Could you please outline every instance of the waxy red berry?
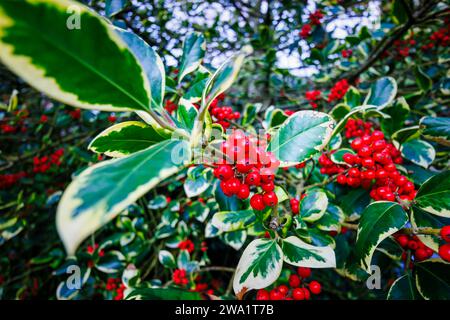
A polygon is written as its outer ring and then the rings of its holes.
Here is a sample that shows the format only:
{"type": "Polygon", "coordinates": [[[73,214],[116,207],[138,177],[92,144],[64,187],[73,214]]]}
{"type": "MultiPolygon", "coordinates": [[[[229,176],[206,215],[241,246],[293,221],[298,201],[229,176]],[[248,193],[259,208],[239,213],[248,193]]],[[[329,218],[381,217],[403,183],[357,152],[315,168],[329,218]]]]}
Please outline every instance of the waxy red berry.
{"type": "Polygon", "coordinates": [[[265,205],[263,200],[263,196],[260,194],[255,194],[251,197],[250,202],[250,204],[253,209],[258,210],[260,211],[265,209],[265,205]]]}
{"type": "Polygon", "coordinates": [[[290,274],[289,281],[289,285],[293,288],[297,288],[300,284],[301,283],[300,279],[297,275],[293,274],[291,276],[290,274]]]}
{"type": "Polygon", "coordinates": [[[234,174],[232,167],[229,165],[220,165],[214,169],[214,176],[222,181],[230,179],[234,174]]]}
{"type": "Polygon", "coordinates": [[[298,275],[302,278],[307,278],[311,276],[311,269],[306,267],[298,267],[297,270],[298,275]]]}
{"type": "Polygon", "coordinates": [[[268,291],[264,289],[259,289],[261,290],[258,290],[256,298],[258,300],[269,300],[270,298],[269,292],[268,291]]]}
{"type": "Polygon", "coordinates": [[[250,190],[248,186],[249,185],[243,184],[240,187],[238,192],[237,193],[237,197],[240,199],[247,199],[249,197],[250,193],[250,190]]]}
{"type": "Polygon", "coordinates": [[[439,251],[438,252],[440,257],[445,261],[450,262],[450,242],[439,247],[439,251]]]}
{"type": "Polygon", "coordinates": [[[292,295],[295,301],[296,300],[304,300],[305,298],[305,294],[303,288],[295,288],[292,293],[292,295]]]}
{"type": "Polygon", "coordinates": [[[441,238],[446,242],[450,242],[450,225],[449,225],[441,228],[440,233],[441,238]]]}
{"type": "Polygon", "coordinates": [[[316,295],[321,293],[321,284],[319,282],[315,281],[311,281],[309,285],[309,290],[310,288],[311,293],[316,294],[316,295]]]}
{"type": "Polygon", "coordinates": [[[278,202],[278,198],[275,192],[271,191],[272,192],[268,192],[263,195],[263,200],[265,205],[268,206],[272,207],[276,205],[278,202]]]}

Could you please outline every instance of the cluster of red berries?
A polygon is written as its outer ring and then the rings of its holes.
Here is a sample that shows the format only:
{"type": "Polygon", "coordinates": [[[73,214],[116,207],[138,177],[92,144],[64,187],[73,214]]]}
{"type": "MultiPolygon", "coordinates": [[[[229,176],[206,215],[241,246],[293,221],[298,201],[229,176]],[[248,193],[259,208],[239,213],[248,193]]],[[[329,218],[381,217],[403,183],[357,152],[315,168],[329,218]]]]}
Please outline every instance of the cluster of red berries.
{"type": "MultiPolygon", "coordinates": [[[[99,248],[99,245],[98,244],[94,244],[94,246],[88,245],[87,248],[87,253],[91,255],[93,255],[95,251],[99,248]]],[[[104,250],[99,250],[98,255],[99,257],[103,257],[104,255],[104,250]]]]}
{"type": "Polygon", "coordinates": [[[290,204],[291,210],[294,216],[295,215],[299,214],[301,200],[302,200],[306,197],[306,193],[302,194],[299,201],[297,198],[294,198],[290,199],[290,204]]]}
{"type": "Polygon", "coordinates": [[[52,165],[59,166],[60,166],[61,162],[61,157],[62,157],[64,153],[64,149],[61,148],[57,150],[54,153],[49,156],[44,156],[40,158],[38,157],[34,157],[33,160],[33,172],[38,173],[44,173],[49,170],[52,166],[52,165]]]}
{"type": "Polygon", "coordinates": [[[450,225],[446,226],[444,226],[440,231],[440,235],[441,237],[446,243],[440,246],[439,249],[439,254],[442,259],[448,262],[450,262],[450,225]]]}
{"type": "Polygon", "coordinates": [[[201,283],[202,279],[201,275],[197,275],[195,279],[194,278],[195,285],[194,289],[191,291],[200,292],[205,292],[210,295],[214,294],[214,290],[212,289],[208,289],[209,286],[208,283],[202,282],[201,283]]]}
{"type": "MultiPolygon", "coordinates": [[[[429,258],[433,255],[433,250],[427,247],[416,235],[397,234],[393,236],[397,242],[400,246],[406,250],[411,250],[411,255],[414,259],[414,261],[421,261],[425,260],[429,258]]],[[[402,256],[402,260],[406,260],[407,255],[405,251],[402,256]]]]}
{"type": "Polygon", "coordinates": [[[313,91],[308,91],[305,93],[305,97],[312,107],[313,108],[317,108],[317,103],[321,98],[321,91],[319,90],[311,90],[313,91]]]}
{"type": "Polygon", "coordinates": [[[15,184],[20,180],[25,177],[26,177],[26,173],[22,171],[21,172],[10,174],[4,174],[0,175],[0,189],[5,189],[11,187],[15,184]]]}
{"type": "Polygon", "coordinates": [[[126,286],[122,283],[120,278],[108,278],[105,289],[108,291],[115,291],[116,293],[115,297],[114,295],[114,300],[122,300],[124,297],[124,292],[126,288],[126,286]]]}
{"type": "Polygon", "coordinates": [[[167,100],[165,103],[164,108],[169,114],[173,113],[178,108],[177,104],[170,100],[167,100]]]}
{"type": "Polygon", "coordinates": [[[387,142],[384,138],[384,134],[379,130],[375,130],[370,134],[365,134],[361,137],[355,138],[351,143],[351,147],[357,154],[347,153],[343,155],[343,161],[348,165],[336,165],[326,154],[322,154],[319,158],[319,163],[321,166],[321,173],[330,175],[338,173],[337,179],[337,183],[355,188],[362,186],[364,189],[371,189],[370,196],[376,201],[380,200],[395,201],[396,199],[407,200],[414,200],[416,192],[414,184],[404,176],[400,174],[395,165],[403,162],[400,151],[392,144],[387,142]]]}
{"type": "Polygon", "coordinates": [[[181,250],[185,250],[191,253],[193,252],[195,248],[194,243],[189,239],[185,239],[187,240],[182,241],[178,244],[178,248],[181,250]]]}
{"type": "Polygon", "coordinates": [[[231,125],[230,121],[236,120],[240,118],[241,116],[240,112],[236,111],[233,111],[233,108],[229,106],[219,106],[219,102],[222,102],[226,95],[222,94],[217,97],[217,98],[213,100],[209,107],[209,111],[213,118],[213,122],[221,125],[224,129],[228,129],[231,125]]]}
{"type": "Polygon", "coordinates": [[[227,157],[226,164],[221,160],[214,169],[214,173],[215,177],[221,180],[220,186],[224,194],[229,197],[235,195],[241,200],[247,199],[250,195],[250,188],[261,189],[262,193],[255,193],[250,200],[250,204],[254,210],[263,210],[268,206],[275,206],[278,202],[278,198],[274,191],[275,187],[274,182],[274,174],[280,163],[278,159],[270,152],[266,152],[264,148],[266,141],[258,141],[257,137],[247,136],[240,130],[235,130],[222,145],[222,153],[227,157]]]}
{"type": "Polygon", "coordinates": [[[189,280],[187,278],[187,274],[186,270],[182,269],[177,269],[175,270],[174,271],[172,277],[173,282],[178,285],[184,286],[188,284],[189,282],[189,280]]]}
{"type": "Polygon", "coordinates": [[[306,24],[304,25],[303,25],[300,32],[299,33],[300,37],[304,38],[305,39],[309,37],[311,33],[312,28],[310,24],[306,24]]]}
{"type": "Polygon", "coordinates": [[[269,291],[265,289],[260,289],[257,293],[256,300],[309,300],[311,297],[311,293],[316,295],[320,294],[322,289],[320,283],[316,281],[312,281],[307,285],[304,283],[302,283],[305,279],[311,276],[311,268],[299,267],[297,270],[297,274],[291,274],[289,278],[289,284],[290,288],[286,285],[280,285],[276,287],[269,291]]]}
{"type": "Polygon", "coordinates": [[[332,87],[328,96],[328,102],[331,102],[342,99],[345,95],[347,91],[349,88],[349,84],[347,80],[343,79],[339,81],[332,87]]]}
{"type": "Polygon", "coordinates": [[[324,16],[320,9],[315,11],[309,15],[310,24],[313,25],[319,25],[321,24],[321,20],[324,16]]]}
{"type": "Polygon", "coordinates": [[[422,46],[421,48],[424,52],[438,46],[447,47],[450,45],[450,27],[447,21],[447,27],[442,28],[434,32],[433,33],[430,37],[430,41],[429,43],[422,46]]]}
{"type": "Polygon", "coordinates": [[[345,49],[341,51],[341,54],[343,58],[348,58],[352,55],[353,51],[350,49],[345,49]]]}
{"type": "Polygon", "coordinates": [[[410,47],[415,45],[416,43],[417,42],[413,39],[409,39],[411,40],[396,40],[394,43],[394,48],[396,53],[396,57],[397,59],[401,59],[405,58],[410,55],[410,47]]]}
{"type": "Polygon", "coordinates": [[[370,134],[370,133],[372,129],[373,125],[370,121],[364,122],[363,120],[359,119],[348,119],[348,120],[345,126],[345,137],[348,139],[356,137],[362,137],[362,136],[370,134]]]}
{"type": "Polygon", "coordinates": [[[15,133],[17,129],[18,128],[9,124],[1,124],[0,127],[0,131],[1,129],[2,133],[6,134],[11,133],[15,133]]]}
{"type": "Polygon", "coordinates": [[[69,115],[70,115],[72,119],[77,120],[81,118],[81,111],[80,109],[77,109],[69,111],[69,115]]]}

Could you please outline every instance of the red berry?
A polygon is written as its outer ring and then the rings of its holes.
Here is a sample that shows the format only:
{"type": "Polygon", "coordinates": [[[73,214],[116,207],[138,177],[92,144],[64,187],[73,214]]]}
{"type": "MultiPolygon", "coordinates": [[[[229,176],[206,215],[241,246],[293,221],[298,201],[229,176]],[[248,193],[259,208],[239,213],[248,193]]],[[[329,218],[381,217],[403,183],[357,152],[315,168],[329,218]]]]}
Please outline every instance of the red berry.
{"type": "Polygon", "coordinates": [[[255,194],[251,197],[250,202],[250,204],[253,209],[258,210],[260,211],[265,209],[265,205],[263,200],[263,196],[260,194],[255,194]]]}
{"type": "Polygon", "coordinates": [[[269,292],[268,291],[264,289],[259,289],[257,293],[256,300],[269,300],[270,298],[269,292]]]}
{"type": "Polygon", "coordinates": [[[236,178],[232,178],[226,181],[228,191],[232,194],[236,194],[239,192],[241,185],[240,180],[236,178]]]}
{"type": "Polygon", "coordinates": [[[355,168],[351,168],[348,173],[350,177],[356,178],[360,177],[360,173],[359,169],[355,168]]]}
{"type": "Polygon", "coordinates": [[[283,296],[280,291],[276,289],[272,289],[270,292],[270,300],[282,300],[283,298],[283,296]]]}
{"type": "Polygon", "coordinates": [[[407,192],[415,190],[414,189],[414,184],[411,182],[409,181],[405,183],[403,187],[404,191],[408,191],[407,192]]]}
{"type": "Polygon", "coordinates": [[[261,188],[266,192],[269,192],[274,190],[275,186],[273,181],[269,181],[269,182],[261,184],[261,188]]]}
{"type": "Polygon", "coordinates": [[[276,192],[270,191],[272,192],[268,192],[263,195],[263,200],[265,205],[268,206],[272,207],[276,205],[278,203],[278,199],[276,194],[274,193],[276,192]]]}
{"type": "Polygon", "coordinates": [[[298,275],[302,278],[307,278],[311,276],[311,269],[307,267],[298,267],[297,270],[298,275]]]}
{"type": "Polygon", "coordinates": [[[248,185],[244,184],[242,184],[239,189],[238,194],[237,192],[237,197],[240,199],[246,199],[248,198],[250,193],[250,189],[249,189],[248,185]]]}
{"type": "Polygon", "coordinates": [[[372,141],[375,141],[379,140],[384,139],[384,135],[383,132],[379,131],[380,130],[376,130],[372,133],[371,137],[372,141]]]}
{"type": "Polygon", "coordinates": [[[310,298],[310,292],[307,288],[303,288],[304,296],[305,296],[305,300],[309,300],[310,298]]]}
{"type": "Polygon", "coordinates": [[[347,181],[345,180],[347,180],[345,176],[343,175],[339,175],[337,178],[337,183],[343,185],[345,185],[347,181]]]}
{"type": "Polygon", "coordinates": [[[387,171],[384,170],[384,169],[380,169],[376,171],[376,177],[379,179],[384,179],[388,177],[388,175],[387,171]]]}
{"type": "Polygon", "coordinates": [[[236,166],[237,171],[241,173],[245,173],[249,172],[252,168],[253,166],[246,162],[239,162],[241,163],[237,163],[236,166]]]}
{"type": "Polygon", "coordinates": [[[343,156],[343,161],[350,165],[354,164],[354,158],[355,158],[353,154],[349,153],[345,153],[343,156]]]}
{"type": "Polygon", "coordinates": [[[292,295],[295,301],[296,300],[304,300],[305,298],[305,294],[303,288],[295,288],[292,293],[292,295]]]}
{"type": "Polygon", "coordinates": [[[368,168],[373,168],[375,164],[374,160],[371,158],[364,158],[363,160],[362,158],[361,164],[363,167],[368,168]]]}
{"type": "Polygon", "coordinates": [[[358,155],[364,158],[365,157],[369,157],[372,153],[372,152],[371,148],[367,146],[364,146],[360,148],[358,152],[358,155]]]}
{"type": "Polygon", "coordinates": [[[361,138],[357,138],[352,141],[351,146],[354,150],[358,150],[363,146],[363,142],[362,142],[361,138]]]}
{"type": "Polygon", "coordinates": [[[439,252],[438,252],[440,257],[445,261],[450,262],[450,244],[448,243],[439,247],[439,252]]]}
{"type": "Polygon", "coordinates": [[[409,238],[408,240],[408,236],[404,235],[399,235],[396,240],[397,240],[397,241],[401,247],[406,248],[408,244],[409,238]]]}
{"type": "Polygon", "coordinates": [[[449,225],[441,228],[440,233],[441,238],[446,242],[450,242],[450,225],[449,225]]]}
{"type": "Polygon", "coordinates": [[[286,296],[289,291],[289,288],[285,285],[281,285],[278,287],[278,291],[284,296],[286,296]]]}
{"type": "Polygon", "coordinates": [[[291,276],[290,274],[289,281],[289,285],[293,288],[297,288],[300,284],[300,279],[297,275],[293,274],[291,276]]]}
{"type": "Polygon", "coordinates": [[[214,173],[215,177],[223,181],[226,180],[230,179],[234,174],[232,167],[229,165],[220,165],[214,169],[214,173]]]}
{"type": "Polygon", "coordinates": [[[418,245],[417,241],[413,240],[410,240],[408,243],[408,248],[412,250],[414,250],[418,249],[419,245],[418,245]]]}
{"type": "Polygon", "coordinates": [[[320,294],[321,290],[321,284],[319,282],[315,281],[311,281],[309,285],[309,288],[311,292],[312,293],[318,295],[316,294],[320,294]]]}
{"type": "Polygon", "coordinates": [[[260,180],[261,180],[259,173],[258,173],[254,171],[249,173],[248,173],[245,179],[245,181],[247,185],[255,185],[255,186],[260,184],[260,180]]]}
{"type": "Polygon", "coordinates": [[[429,258],[429,255],[428,255],[426,250],[422,248],[418,248],[414,253],[414,256],[416,260],[421,261],[425,260],[425,259],[429,258]]]}

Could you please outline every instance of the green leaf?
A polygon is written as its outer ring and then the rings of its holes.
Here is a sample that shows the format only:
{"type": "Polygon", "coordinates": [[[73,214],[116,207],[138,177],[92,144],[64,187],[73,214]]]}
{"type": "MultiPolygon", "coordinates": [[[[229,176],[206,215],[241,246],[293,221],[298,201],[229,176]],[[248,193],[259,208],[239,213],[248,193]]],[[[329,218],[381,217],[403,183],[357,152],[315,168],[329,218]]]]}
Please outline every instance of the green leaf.
{"type": "Polygon", "coordinates": [[[197,82],[191,86],[182,99],[185,100],[189,101],[191,103],[196,103],[200,101],[202,96],[202,93],[205,87],[208,80],[209,79],[202,79],[201,81],[197,82]]]}
{"type": "Polygon", "coordinates": [[[414,140],[409,140],[402,144],[400,150],[403,156],[404,157],[414,163],[422,167],[426,168],[435,160],[436,153],[432,145],[425,141],[417,139],[412,139],[414,140]]]}
{"type": "Polygon", "coordinates": [[[244,244],[246,239],[247,239],[247,232],[244,230],[235,230],[237,231],[233,231],[225,233],[221,236],[223,241],[234,249],[236,250],[240,250],[244,244]]]}
{"type": "Polygon", "coordinates": [[[404,124],[411,111],[409,105],[403,97],[398,98],[394,104],[383,109],[386,114],[390,115],[390,118],[382,119],[381,123],[381,127],[385,133],[391,135],[399,129],[404,128],[404,124]]]}
{"type": "Polygon", "coordinates": [[[98,153],[103,153],[110,157],[122,157],[147,148],[159,142],[166,140],[171,137],[167,133],[161,130],[156,130],[152,127],[137,121],[129,121],[117,124],[116,124],[108,128],[95,137],[91,142],[88,147],[91,151],[98,153]]]}
{"type": "Polygon", "coordinates": [[[126,264],[126,260],[125,256],[119,251],[116,250],[107,252],[103,257],[102,256],[96,265],[96,269],[97,269],[102,272],[110,274],[117,273],[124,269],[126,264]]]}
{"type": "Polygon", "coordinates": [[[218,96],[225,91],[229,89],[239,73],[240,69],[244,62],[244,58],[254,50],[250,46],[245,46],[240,52],[232,56],[225,61],[216,71],[209,79],[207,83],[203,92],[202,99],[202,104],[206,109],[214,99],[218,96]]]}
{"type": "Polygon", "coordinates": [[[379,107],[377,108],[382,108],[388,105],[392,102],[395,97],[397,93],[397,84],[395,80],[391,77],[384,77],[379,79],[370,86],[369,92],[364,102],[364,105],[373,105],[379,107]]]}
{"type": "Polygon", "coordinates": [[[177,111],[177,120],[179,127],[183,128],[189,131],[189,132],[193,129],[195,120],[198,114],[198,111],[192,103],[186,100],[181,99],[177,111]]]}
{"type": "Polygon", "coordinates": [[[142,66],[151,87],[151,106],[157,109],[162,109],[166,84],[165,81],[165,69],[161,58],[145,41],[133,32],[117,28],[116,31],[131,50],[142,66]]]}
{"type": "Polygon", "coordinates": [[[419,67],[421,66],[416,66],[414,69],[414,73],[416,78],[416,82],[421,90],[424,92],[425,92],[431,89],[432,85],[432,79],[419,67]]]}
{"type": "Polygon", "coordinates": [[[241,210],[239,211],[225,211],[216,213],[213,217],[212,221],[212,225],[221,231],[224,232],[234,231],[246,228],[256,220],[256,217],[253,210],[241,210]]]}
{"type": "Polygon", "coordinates": [[[165,250],[160,250],[158,256],[159,261],[164,267],[169,268],[176,268],[176,264],[175,259],[171,253],[169,251],[165,250]]]}
{"type": "Polygon", "coordinates": [[[294,235],[282,240],[283,258],[285,262],[295,266],[314,268],[335,268],[336,266],[335,254],[332,248],[328,246],[322,247],[313,246],[304,242],[294,235]]]}
{"type": "Polygon", "coordinates": [[[302,162],[310,158],[321,151],[329,142],[335,123],[333,119],[328,115],[324,113],[313,111],[298,111],[292,115],[277,129],[273,132],[268,149],[282,162],[281,166],[291,166],[302,162]]]}
{"type": "Polygon", "coordinates": [[[183,43],[183,52],[180,63],[178,83],[180,83],[186,75],[195,71],[200,65],[205,53],[206,48],[206,44],[205,39],[203,35],[199,33],[192,33],[188,35],[183,43]]]}
{"type": "Polygon", "coordinates": [[[434,141],[445,146],[450,147],[450,118],[441,117],[437,117],[425,116],[420,121],[420,127],[422,130],[422,134],[426,139],[434,141]]]}
{"type": "Polygon", "coordinates": [[[398,203],[383,201],[379,201],[371,204],[367,207],[361,215],[355,248],[355,259],[358,265],[359,265],[368,272],[370,272],[370,266],[373,254],[376,248],[382,241],[402,228],[408,221],[408,217],[406,213],[398,203]]]}
{"type": "Polygon", "coordinates": [[[242,122],[241,122],[243,126],[251,124],[256,118],[257,113],[260,107],[260,104],[247,104],[244,108],[244,110],[242,118],[242,122]]]}
{"type": "Polygon", "coordinates": [[[338,121],[342,119],[350,112],[351,108],[347,104],[343,103],[340,103],[335,106],[334,106],[330,112],[330,113],[334,119],[338,121]]]}
{"type": "Polygon", "coordinates": [[[281,273],[283,260],[283,254],[282,250],[275,240],[265,239],[256,239],[249,244],[244,251],[237,266],[233,282],[233,287],[236,294],[241,293],[245,293],[247,290],[264,288],[275,282],[281,273]]]}
{"type": "Polygon", "coordinates": [[[387,298],[389,300],[419,300],[420,296],[417,290],[413,279],[410,274],[406,274],[395,280],[395,281],[391,286],[388,293],[387,298]]]}
{"type": "Polygon", "coordinates": [[[350,107],[350,108],[354,108],[361,105],[362,101],[362,98],[360,93],[359,90],[352,86],[350,86],[344,97],[344,103],[350,107]]]}
{"type": "Polygon", "coordinates": [[[203,300],[202,294],[198,292],[188,291],[180,289],[170,288],[138,288],[131,291],[126,298],[128,300],[203,300]]]}
{"type": "Polygon", "coordinates": [[[333,204],[329,203],[325,213],[319,220],[314,223],[317,225],[318,229],[325,231],[339,231],[341,223],[345,220],[345,216],[341,208],[333,204]]]}
{"type": "Polygon", "coordinates": [[[288,117],[284,112],[284,111],[280,109],[276,109],[272,112],[270,113],[269,128],[273,128],[278,126],[285,122],[285,121],[288,117]]]}
{"type": "Polygon", "coordinates": [[[301,201],[300,211],[300,215],[304,221],[311,222],[317,221],[319,219],[324,215],[328,206],[328,199],[324,191],[317,190],[313,190],[306,193],[306,197],[301,201]]]}
{"type": "Polygon", "coordinates": [[[417,289],[424,299],[429,300],[450,300],[450,264],[438,259],[432,259],[415,264],[415,278],[417,289]]]}
{"type": "Polygon", "coordinates": [[[405,8],[406,1],[402,0],[394,0],[391,11],[393,20],[396,24],[404,24],[408,19],[407,10],[409,10],[409,8],[405,8]]]}
{"type": "Polygon", "coordinates": [[[25,0],[15,1],[7,0],[0,3],[0,60],[14,72],[32,86],[56,100],[75,107],[112,111],[148,110],[151,98],[150,87],[143,68],[124,42],[104,19],[80,3],[76,3],[76,9],[74,9],[74,2],[66,0],[25,0]]]}
{"type": "Polygon", "coordinates": [[[105,161],[92,166],[85,170],[75,178],[65,191],[58,206],[56,219],[58,232],[69,255],[73,255],[76,249],[84,239],[112,219],[123,210],[160,182],[178,171],[190,161],[190,150],[186,141],[166,140],[127,157],[105,161]]]}
{"type": "Polygon", "coordinates": [[[219,180],[216,184],[215,189],[215,198],[221,211],[236,211],[240,209],[240,206],[239,201],[236,196],[228,197],[225,195],[220,187],[220,183],[219,180]]]}
{"type": "Polygon", "coordinates": [[[448,170],[429,178],[420,188],[417,193],[415,200],[417,206],[423,210],[442,217],[450,218],[450,171],[448,170]]]}

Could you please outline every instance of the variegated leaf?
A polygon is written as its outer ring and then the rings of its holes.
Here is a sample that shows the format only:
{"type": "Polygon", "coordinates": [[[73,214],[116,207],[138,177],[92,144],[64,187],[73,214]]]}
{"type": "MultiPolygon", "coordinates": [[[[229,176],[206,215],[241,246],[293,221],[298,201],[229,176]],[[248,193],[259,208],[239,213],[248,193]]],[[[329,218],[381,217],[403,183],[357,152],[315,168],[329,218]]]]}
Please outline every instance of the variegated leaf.
{"type": "Polygon", "coordinates": [[[256,220],[255,214],[253,210],[242,210],[240,211],[224,211],[216,213],[213,217],[212,221],[212,225],[221,231],[226,232],[238,230],[246,228],[256,220]]]}
{"type": "Polygon", "coordinates": [[[157,109],[162,109],[163,105],[165,90],[165,70],[163,62],[159,55],[155,52],[151,46],[147,44],[144,40],[134,33],[129,31],[118,28],[115,28],[116,31],[128,46],[139,61],[143,68],[151,88],[151,106],[157,109]]]}
{"type": "Polygon", "coordinates": [[[406,141],[402,144],[400,150],[403,156],[404,157],[414,163],[422,167],[427,168],[434,161],[436,154],[434,147],[429,143],[425,141],[418,139],[414,139],[406,141]]]}
{"type": "Polygon", "coordinates": [[[177,172],[190,161],[190,149],[185,141],[166,140],[127,157],[105,161],[92,166],[85,170],[75,178],[65,191],[58,206],[56,219],[58,232],[64,244],[69,255],[73,255],[76,249],[84,239],[112,219],[123,210],[155,186],[162,180],[177,172]]]}
{"type": "Polygon", "coordinates": [[[14,72],[35,88],[56,100],[75,107],[112,111],[146,110],[150,107],[151,93],[150,86],[143,68],[122,39],[106,21],[94,12],[78,2],[67,0],[6,0],[0,2],[0,60],[14,72]]]}
{"type": "Polygon", "coordinates": [[[357,238],[355,248],[355,263],[360,266],[368,272],[370,272],[370,266],[373,254],[376,248],[382,241],[402,228],[408,221],[408,216],[401,206],[398,203],[385,201],[379,201],[371,204],[362,212],[358,228],[357,238]]]}
{"type": "Polygon", "coordinates": [[[275,240],[265,239],[256,239],[251,242],[244,251],[238,264],[234,277],[233,284],[234,292],[237,294],[245,293],[247,290],[264,288],[275,282],[281,273],[283,260],[283,254],[282,250],[275,240]]]}
{"type": "Polygon", "coordinates": [[[324,113],[313,111],[298,111],[289,117],[272,135],[270,143],[267,149],[273,153],[282,162],[281,167],[291,166],[307,160],[322,150],[327,145],[330,140],[335,123],[333,119],[328,115],[324,113]]]}
{"type": "Polygon", "coordinates": [[[180,83],[186,75],[195,71],[200,65],[205,53],[206,47],[206,43],[203,35],[199,33],[192,33],[188,35],[183,43],[183,52],[180,63],[179,71],[179,75],[178,82],[180,83]]]}
{"type": "Polygon", "coordinates": [[[306,197],[301,201],[300,210],[300,215],[304,221],[311,222],[317,221],[324,215],[326,210],[328,206],[328,199],[326,195],[323,191],[319,190],[313,190],[306,193],[306,197]]]}
{"type": "Polygon", "coordinates": [[[373,105],[379,108],[383,108],[390,104],[394,99],[397,93],[397,84],[394,78],[390,77],[384,77],[379,79],[371,85],[369,92],[364,102],[364,105],[373,105]]]}
{"type": "Polygon", "coordinates": [[[415,200],[416,205],[423,210],[442,217],[450,218],[450,171],[448,170],[429,178],[425,183],[424,182],[418,191],[415,200]]]}
{"type": "Polygon", "coordinates": [[[416,288],[425,300],[450,300],[450,263],[444,261],[439,259],[432,259],[417,263],[416,262],[414,272],[416,288]]]}
{"type": "Polygon", "coordinates": [[[137,121],[128,121],[126,122],[116,124],[106,129],[94,138],[91,142],[88,147],[91,151],[98,153],[103,153],[110,157],[122,157],[147,148],[155,144],[170,138],[170,133],[162,130],[155,130],[153,127],[137,121]]]}
{"type": "Polygon", "coordinates": [[[283,258],[285,262],[295,266],[314,268],[336,268],[336,263],[335,254],[333,250],[330,246],[324,246],[320,247],[311,245],[304,242],[295,236],[291,236],[282,240],[282,244],[283,258]]]}

